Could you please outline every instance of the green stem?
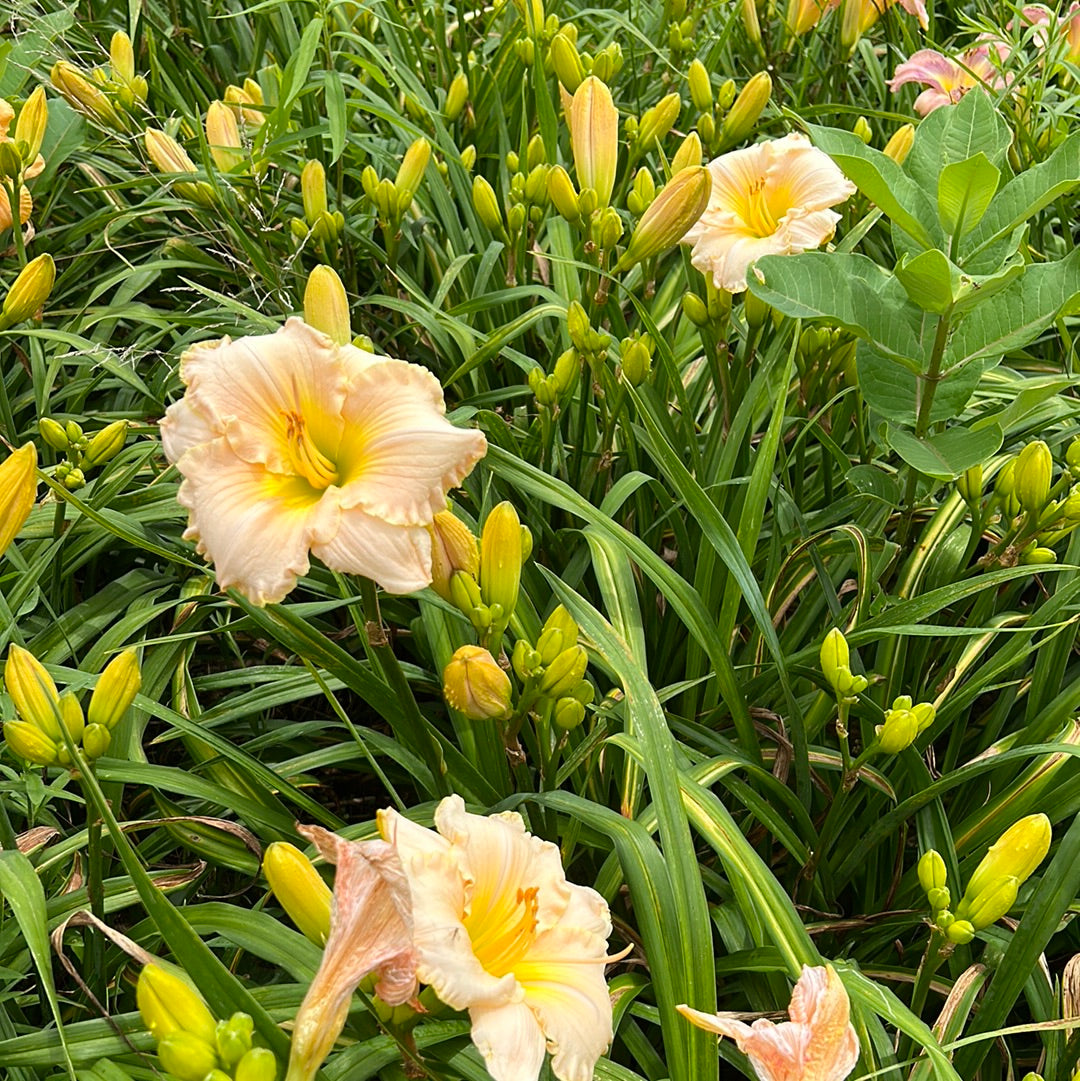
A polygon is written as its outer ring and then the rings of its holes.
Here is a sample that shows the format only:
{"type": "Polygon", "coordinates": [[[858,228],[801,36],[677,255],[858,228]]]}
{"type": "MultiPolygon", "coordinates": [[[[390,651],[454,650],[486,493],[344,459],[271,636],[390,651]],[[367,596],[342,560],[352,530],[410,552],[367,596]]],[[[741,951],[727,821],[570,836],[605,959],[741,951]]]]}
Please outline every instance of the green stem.
{"type": "Polygon", "coordinates": [[[412,690],[391,645],[381,620],[375,583],[366,577],[359,577],[361,601],[366,620],[365,631],[371,653],[385,680],[398,699],[407,725],[418,745],[415,749],[421,754],[432,775],[438,795],[444,796],[452,793],[443,754],[436,733],[419,708],[412,690]]]}
{"type": "MultiPolygon", "coordinates": [[[[944,933],[935,927],[932,932],[917,972],[910,1002],[910,1010],[916,1017],[920,1017],[926,1000],[932,978],[952,949],[946,949],[947,941],[944,933]]],[[[908,1038],[903,1038],[898,1053],[898,1060],[902,1062],[914,1052],[912,1041],[908,1038]]]]}
{"type": "MultiPolygon", "coordinates": [[[[102,822],[99,816],[91,810],[88,826],[87,859],[87,892],[92,914],[103,923],[105,919],[104,896],[104,868],[102,830],[102,822]]],[[[87,928],[85,943],[86,955],[85,971],[89,973],[91,988],[100,1003],[106,1003],[107,986],[105,974],[104,940],[97,928],[87,928]]],[[[92,803],[87,798],[86,804],[89,809],[92,803]]]]}

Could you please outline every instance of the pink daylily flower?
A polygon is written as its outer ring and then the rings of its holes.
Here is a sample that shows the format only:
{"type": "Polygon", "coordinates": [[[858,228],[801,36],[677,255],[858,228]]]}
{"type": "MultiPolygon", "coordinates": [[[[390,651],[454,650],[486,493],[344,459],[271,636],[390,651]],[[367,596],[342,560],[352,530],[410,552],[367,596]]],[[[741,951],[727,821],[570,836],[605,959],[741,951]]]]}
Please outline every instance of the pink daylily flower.
{"type": "Polygon", "coordinates": [[[944,105],[957,103],[963,95],[976,86],[992,89],[1003,88],[1007,83],[991,57],[993,49],[1001,60],[1007,52],[1007,46],[1000,44],[982,44],[968,51],[957,61],[931,49],[919,50],[895,69],[894,78],[887,83],[891,91],[896,92],[902,85],[912,82],[926,84],[929,88],[917,97],[913,107],[922,117],[944,105]]]}
{"type": "Polygon", "coordinates": [[[831,966],[817,967],[804,966],[794,989],[789,1008],[790,1020],[776,1024],[762,1017],[749,1025],[729,1014],[707,1014],[680,1004],[678,1011],[697,1027],[734,1039],[739,1049],[746,1054],[761,1081],[843,1081],[854,1069],[859,1053],[859,1039],[850,1021],[850,1003],[842,983],[831,966]]]}

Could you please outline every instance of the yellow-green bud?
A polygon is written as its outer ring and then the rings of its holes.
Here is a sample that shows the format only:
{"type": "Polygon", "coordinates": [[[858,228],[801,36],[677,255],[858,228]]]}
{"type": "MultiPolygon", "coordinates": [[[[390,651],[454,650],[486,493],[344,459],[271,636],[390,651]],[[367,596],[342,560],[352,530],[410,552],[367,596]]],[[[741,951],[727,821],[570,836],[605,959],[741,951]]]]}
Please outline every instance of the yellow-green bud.
{"type": "Polygon", "coordinates": [[[49,766],[57,762],[58,754],[58,744],[44,734],[35,724],[17,721],[7,721],[3,727],[4,739],[10,749],[18,756],[36,765],[49,766]]]}
{"type": "Polygon", "coordinates": [[[347,345],[352,339],[348,297],[344,285],[336,271],[332,267],[321,265],[314,268],[309,276],[304,293],[304,319],[307,324],[327,335],[336,345],[347,345]]]}
{"type": "Polygon", "coordinates": [[[929,703],[920,703],[913,706],[911,696],[904,695],[896,698],[891,709],[885,711],[884,724],[877,726],[875,730],[880,746],[886,753],[897,754],[912,744],[919,734],[933,722],[936,712],[933,705],[929,703]]]}
{"type": "Polygon", "coordinates": [[[759,18],[756,0],[742,0],[740,7],[740,12],[749,40],[756,45],[760,45],[762,38],[759,18]]]}
{"type": "Polygon", "coordinates": [[[927,899],[932,909],[935,913],[947,909],[951,901],[951,895],[949,889],[943,885],[943,887],[931,889],[927,892],[927,899]]]}
{"type": "Polygon", "coordinates": [[[690,93],[693,104],[700,112],[707,112],[712,108],[713,96],[709,75],[704,65],[699,59],[695,58],[691,63],[688,70],[688,80],[690,93]]]}
{"type": "Polygon", "coordinates": [[[695,132],[691,132],[683,141],[673,158],[671,164],[671,171],[673,176],[686,169],[701,166],[703,161],[703,150],[700,136],[695,132]]]}
{"type": "Polygon", "coordinates": [[[236,113],[232,107],[220,101],[213,101],[208,108],[205,123],[207,142],[210,153],[218,169],[224,172],[229,172],[247,163],[247,156],[244,151],[236,113]]]}
{"type": "Polygon", "coordinates": [[[456,121],[463,111],[468,99],[470,89],[468,77],[464,72],[458,72],[452,81],[448,89],[444,109],[445,115],[450,122],[456,121]]]}
{"type": "Polygon", "coordinates": [[[8,140],[0,141],[0,175],[8,179],[15,179],[21,175],[24,165],[24,160],[15,142],[8,140]]]}
{"type": "Polygon", "coordinates": [[[852,132],[865,144],[869,144],[873,137],[873,131],[868,121],[865,116],[859,116],[856,121],[852,132]]]}
{"type": "Polygon", "coordinates": [[[568,305],[566,318],[569,336],[575,348],[579,351],[585,351],[587,346],[587,339],[591,328],[587,314],[583,306],[575,299],[568,305]]]}
{"type": "Polygon", "coordinates": [[[1002,497],[1008,497],[1014,495],[1015,485],[1015,473],[1016,459],[1014,458],[1008,461],[997,474],[995,481],[995,493],[1002,497]]]}
{"type": "Polygon", "coordinates": [[[55,89],[76,109],[89,117],[116,129],[122,129],[123,124],[115,109],[101,90],[86,79],[78,69],[66,61],[58,61],[51,70],[50,79],[55,89]]]}
{"type": "Polygon", "coordinates": [[[915,132],[914,125],[909,123],[902,126],[891,136],[883,150],[884,154],[898,164],[903,164],[913,144],[915,132]]]}
{"type": "Polygon", "coordinates": [[[981,465],[976,465],[963,472],[957,479],[956,483],[958,492],[968,505],[973,507],[981,501],[983,485],[983,471],[981,465]]]}
{"type": "Polygon", "coordinates": [[[971,942],[974,937],[975,929],[971,923],[965,919],[954,919],[945,929],[946,935],[951,942],[962,945],[971,942]]]}
{"type": "Polygon", "coordinates": [[[301,193],[305,219],[308,225],[313,227],[328,210],[325,169],[321,161],[314,159],[306,161],[301,171],[301,193]]]}
{"type": "Polygon", "coordinates": [[[764,71],[756,74],[747,82],[733,103],[730,110],[724,120],[722,133],[724,142],[729,146],[741,141],[752,132],[771,96],[772,82],[770,75],[764,71]]]}
{"type": "Polygon", "coordinates": [[[682,309],[687,318],[697,327],[703,327],[708,324],[709,318],[707,307],[704,301],[694,293],[685,293],[682,299],[682,309]]]}
{"type": "Polygon", "coordinates": [[[579,187],[593,189],[600,207],[607,206],[613,189],[618,161],[618,113],[608,87],[595,76],[587,76],[575,91],[572,101],[569,118],[573,154],[579,187]]]}
{"type": "Polygon", "coordinates": [[[128,427],[127,420],[118,420],[108,425],[94,435],[90,442],[84,458],[84,464],[91,467],[97,467],[110,460],[118,454],[125,444],[128,427]]]}
{"type": "Polygon", "coordinates": [[[135,77],[135,67],[133,46],[129,35],[122,31],[116,31],[111,38],[110,47],[110,59],[113,76],[117,80],[129,84],[135,77]]]}
{"type": "Polygon", "coordinates": [[[4,300],[0,316],[0,331],[31,318],[41,309],[52,290],[55,280],[55,264],[50,254],[44,253],[29,262],[20,272],[4,300]]]}
{"type": "Polygon", "coordinates": [[[1056,554],[1052,548],[1032,544],[1020,554],[1019,563],[1025,566],[1043,566],[1053,564],[1058,560],[1056,554]]]}
{"type": "Polygon", "coordinates": [[[496,233],[501,232],[503,228],[503,219],[494,190],[488,181],[483,177],[478,175],[474,178],[472,192],[472,196],[474,208],[482,224],[489,230],[496,233]]]}
{"type": "Polygon", "coordinates": [[[551,168],[547,175],[547,195],[558,213],[569,222],[574,223],[581,217],[577,192],[569,175],[560,164],[551,168]]]}
{"type": "Polygon", "coordinates": [[[524,193],[526,201],[531,204],[541,206],[546,204],[549,166],[542,163],[537,165],[531,170],[526,179],[524,193]]]}
{"type": "Polygon", "coordinates": [[[48,108],[44,87],[38,86],[24,103],[19,113],[15,129],[15,143],[25,147],[22,157],[27,166],[32,164],[40,151],[47,124],[48,108]]]}
{"type": "Polygon", "coordinates": [[[576,91],[585,77],[585,72],[576,46],[565,33],[560,32],[552,40],[550,47],[550,55],[553,69],[560,83],[571,95],[576,91]]]}
{"type": "Polygon", "coordinates": [[[666,96],[655,106],[647,110],[640,120],[637,135],[638,146],[643,150],[648,151],[660,140],[664,138],[677,120],[682,107],[681,99],[677,93],[671,93],[666,96]]]}
{"type": "Polygon", "coordinates": [[[227,1020],[219,1021],[216,1028],[215,1043],[219,1057],[227,1069],[233,1069],[252,1048],[252,1039],[254,1027],[252,1018],[247,1013],[236,1012],[227,1020]]]}
{"type": "Polygon", "coordinates": [[[477,155],[475,144],[469,144],[460,152],[460,161],[463,167],[467,172],[471,172],[476,163],[477,155]]]}
{"type": "Polygon", "coordinates": [[[159,129],[150,128],[145,131],[144,141],[148,155],[156,167],[163,173],[195,174],[197,170],[193,161],[176,139],[159,129]]]}
{"type": "Polygon", "coordinates": [[[538,132],[528,141],[526,152],[526,168],[530,171],[535,170],[537,166],[546,163],[546,149],[543,138],[538,132]]]}
{"type": "Polygon", "coordinates": [[[627,206],[633,214],[640,215],[646,210],[655,197],[656,187],[651,172],[646,166],[642,166],[635,175],[631,190],[627,196],[627,206]]]}
{"type": "Polygon", "coordinates": [[[141,673],[136,651],[132,649],[126,649],[115,657],[100,674],[91,697],[87,712],[87,719],[90,724],[99,724],[111,731],[115,728],[133,702],[141,686],[141,673]]]}
{"type": "Polygon", "coordinates": [[[575,646],[560,653],[551,664],[547,666],[539,686],[540,692],[547,697],[556,699],[569,695],[581,680],[587,667],[588,659],[587,654],[581,646],[575,646]]]}
{"type": "Polygon", "coordinates": [[[60,696],[59,705],[60,719],[72,742],[78,745],[84,733],[85,721],[82,708],[77,697],[71,691],[67,691],[60,696]]]}
{"type": "Polygon", "coordinates": [[[475,646],[467,645],[459,648],[443,671],[443,690],[445,699],[452,707],[473,720],[502,720],[510,716],[512,687],[509,678],[488,650],[475,646]]]}
{"type": "Polygon", "coordinates": [[[640,339],[631,344],[622,355],[621,366],[623,376],[631,386],[638,387],[648,376],[651,369],[651,349],[640,339]]]}
{"type": "Polygon", "coordinates": [[[36,468],[37,464],[37,452],[33,443],[26,443],[7,457],[0,465],[0,556],[7,550],[24,524],[34,505],[37,486],[36,468]]]}
{"type": "Polygon", "coordinates": [[[554,723],[563,730],[571,730],[577,727],[585,720],[585,705],[575,697],[562,697],[556,701],[552,716],[554,723]]]}
{"type": "Polygon", "coordinates": [[[111,743],[111,734],[109,730],[100,724],[90,724],[85,727],[82,734],[82,743],[84,752],[89,759],[95,760],[106,753],[111,743]]]}
{"type": "Polygon", "coordinates": [[[513,613],[517,603],[523,558],[520,522],[517,512],[511,503],[504,501],[496,506],[489,514],[484,524],[481,539],[480,580],[481,595],[485,604],[502,606],[504,628],[513,613]]]}
{"type": "Polygon", "coordinates": [[[967,894],[958,907],[958,918],[967,920],[977,931],[993,924],[1010,910],[1015,903],[1019,885],[1019,880],[1011,875],[998,879],[968,901],[967,894]]]}
{"type": "Polygon", "coordinates": [[[1066,450],[1065,455],[1067,466],[1074,475],[1080,474],[1080,437],[1077,437],[1071,442],[1066,450]]]}
{"type": "Polygon", "coordinates": [[[1052,480],[1053,464],[1052,456],[1045,442],[1038,440],[1026,445],[1017,456],[1014,475],[1015,479],[1015,493],[1022,508],[1026,511],[1036,514],[1043,509],[1048,499],[1052,480]]]}
{"type": "MultiPolygon", "coordinates": [[[[189,1034],[212,1049],[215,1039],[217,1022],[202,998],[184,979],[159,965],[149,964],[140,972],[136,987],[137,1004],[144,1023],[153,1035],[160,1041],[172,1035],[189,1034]]],[[[211,1062],[204,1073],[217,1064],[211,1062]]]]}
{"type": "Polygon", "coordinates": [[[826,679],[839,694],[843,680],[842,669],[850,674],[850,650],[845,637],[839,628],[833,628],[826,636],[822,644],[819,657],[821,670],[826,679]]]}
{"type": "Polygon", "coordinates": [[[59,697],[55,683],[42,664],[27,650],[13,643],[10,647],[4,671],[5,685],[19,715],[23,720],[34,725],[58,744],[63,742],[60,725],[59,697]]]}
{"type": "Polygon", "coordinates": [[[425,138],[419,138],[412,143],[406,152],[394,182],[395,188],[399,196],[399,208],[403,202],[406,209],[413,197],[421,182],[431,157],[431,146],[425,138]]]}
{"type": "Polygon", "coordinates": [[[329,936],[332,904],[332,893],[310,860],[298,848],[287,842],[274,842],[266,848],[263,859],[263,872],[274,895],[302,934],[316,945],[323,946],[329,936]]]}
{"type": "Polygon", "coordinates": [[[69,442],[63,425],[51,418],[46,417],[39,420],[39,431],[42,437],[49,446],[62,453],[69,449],[69,442]]]}
{"type": "Polygon", "coordinates": [[[452,601],[451,580],[459,570],[474,578],[479,574],[479,549],[477,539],[466,524],[448,510],[437,513],[430,528],[432,536],[432,588],[445,600],[452,601]]]}
{"type": "Polygon", "coordinates": [[[965,904],[973,904],[976,897],[999,879],[1006,877],[1015,877],[1020,885],[1029,877],[1042,862],[1050,847],[1052,832],[1049,820],[1045,814],[1038,813],[1024,817],[1012,825],[988,851],[971,876],[958,912],[962,910],[965,904]]]}
{"type": "Polygon", "coordinates": [[[616,210],[610,206],[604,208],[601,213],[595,216],[592,223],[594,227],[592,234],[595,242],[602,251],[610,251],[614,249],[622,235],[623,229],[622,219],[616,210]]]}
{"type": "Polygon", "coordinates": [[[672,177],[650,205],[640,220],[620,261],[620,266],[625,269],[665,251],[678,243],[707,207],[711,190],[711,178],[708,169],[700,166],[685,168],[672,177]]]}
{"type": "Polygon", "coordinates": [[[555,382],[557,391],[560,397],[565,396],[576,386],[581,370],[581,357],[576,349],[571,348],[563,352],[556,361],[551,375],[555,382]]]}
{"type": "Polygon", "coordinates": [[[237,1064],[234,1074],[234,1081],[276,1081],[278,1071],[276,1058],[271,1051],[265,1048],[252,1048],[237,1064]]]}
{"type": "Polygon", "coordinates": [[[470,615],[474,609],[481,607],[483,603],[478,584],[474,576],[462,571],[458,571],[451,575],[450,584],[451,601],[466,615],[470,615]]]}
{"type": "Polygon", "coordinates": [[[743,305],[743,314],[749,327],[755,330],[759,329],[769,320],[771,310],[768,304],[749,291],[744,294],[743,305]]]}
{"type": "Polygon", "coordinates": [[[217,1058],[215,1050],[211,1044],[187,1031],[177,1031],[169,1034],[160,1040],[158,1046],[158,1058],[162,1067],[180,1081],[203,1081],[207,1074],[217,1067],[217,1058]]]}
{"type": "Polygon", "coordinates": [[[933,849],[929,849],[921,857],[917,866],[917,874],[919,882],[923,890],[928,893],[932,890],[944,888],[947,884],[947,875],[945,862],[940,853],[933,849]]]}

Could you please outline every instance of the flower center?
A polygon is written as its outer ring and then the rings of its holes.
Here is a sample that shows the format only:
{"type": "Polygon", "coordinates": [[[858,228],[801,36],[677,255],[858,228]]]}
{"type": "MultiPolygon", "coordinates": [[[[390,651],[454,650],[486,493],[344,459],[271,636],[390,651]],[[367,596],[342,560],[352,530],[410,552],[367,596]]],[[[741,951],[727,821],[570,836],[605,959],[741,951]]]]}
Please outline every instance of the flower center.
{"type": "Polygon", "coordinates": [[[518,889],[516,901],[506,919],[487,919],[474,929],[469,927],[474,954],[485,970],[497,978],[510,972],[532,942],[537,924],[538,898],[538,887],[530,887],[526,889],[518,889]]]}
{"type": "Polygon", "coordinates": [[[338,472],[334,463],[321,452],[312,440],[302,416],[294,410],[283,414],[285,420],[289,459],[297,474],[302,477],[315,489],[322,490],[338,482],[338,472]]]}
{"type": "Polygon", "coordinates": [[[761,176],[749,187],[743,218],[752,235],[763,238],[770,236],[777,231],[778,225],[765,192],[767,181],[766,177],[761,176]]]}

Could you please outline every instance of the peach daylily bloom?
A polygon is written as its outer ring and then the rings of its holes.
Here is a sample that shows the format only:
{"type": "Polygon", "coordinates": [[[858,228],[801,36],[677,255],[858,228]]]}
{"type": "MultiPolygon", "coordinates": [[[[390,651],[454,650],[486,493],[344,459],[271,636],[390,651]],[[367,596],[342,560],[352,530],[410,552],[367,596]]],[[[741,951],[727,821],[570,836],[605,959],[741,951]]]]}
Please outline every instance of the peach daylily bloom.
{"type": "MultiPolygon", "coordinates": [[[[39,152],[31,164],[22,170],[19,194],[19,219],[21,224],[28,222],[33,212],[33,202],[30,192],[25,186],[25,181],[31,180],[42,172],[45,166],[44,158],[39,152]]],[[[15,109],[5,100],[0,97],[0,142],[10,142],[9,129],[15,117],[15,109]]],[[[0,185],[0,231],[12,227],[13,221],[10,199],[3,185],[0,185]]]]}
{"type": "MultiPolygon", "coordinates": [[[[922,30],[928,29],[928,13],[923,0],[848,0],[850,7],[845,13],[845,38],[854,33],[854,41],[876,23],[886,9],[898,2],[905,12],[916,17],[922,30]]],[[[800,36],[815,26],[827,12],[841,6],[842,0],[790,0],[787,17],[788,25],[793,34],[800,36]]]]}
{"type": "Polygon", "coordinates": [[[1009,21],[1008,28],[1010,32],[1023,31],[1029,27],[1034,28],[1032,36],[1034,42],[1041,50],[1049,49],[1053,43],[1051,34],[1068,42],[1062,58],[1074,64],[1080,61],[1080,0],[1074,0],[1067,12],[1059,16],[1046,7],[1040,4],[1024,6],[1019,13],[1020,21],[1018,26],[1016,17],[1009,21]]]}
{"type": "Polygon", "coordinates": [[[295,317],[276,333],[197,345],[183,354],[180,373],[187,388],[183,398],[171,406],[160,424],[165,452],[184,477],[177,500],[191,512],[185,538],[198,539],[198,551],[214,564],[220,588],[235,587],[256,605],[280,601],[309,569],[309,551],[333,570],[369,576],[391,593],[409,593],[431,582],[431,525],[434,514],[444,508],[446,490],[460,483],[487,450],[483,433],[455,428],[446,419],[441,385],[421,366],[370,354],[349,344],[339,345],[295,317]]]}
{"type": "Polygon", "coordinates": [[[802,134],[790,134],[782,138],[768,141],[722,155],[708,165],[712,180],[709,204],[695,225],[682,237],[682,243],[692,245],[691,263],[705,274],[712,274],[716,287],[734,293],[745,290],[747,269],[754,260],[766,254],[792,254],[819,247],[833,236],[840,215],[829,209],[852,195],[856,189],[827,154],[813,147],[802,134]]]}
{"type": "MultiPolygon", "coordinates": [[[[914,109],[923,117],[939,107],[957,103],[963,95],[976,86],[997,89],[1005,86],[1005,81],[991,58],[991,45],[983,44],[965,53],[958,62],[934,50],[926,49],[917,51],[906,61],[898,65],[888,86],[895,93],[902,85],[912,82],[922,83],[930,87],[915,98],[914,109]]],[[[1000,44],[994,47],[1000,59],[1007,46],[1000,44]]]]}
{"type": "Polygon", "coordinates": [[[848,997],[841,981],[831,966],[819,967],[804,966],[793,992],[788,1012],[791,1020],[777,1024],[761,1017],[750,1026],[737,1019],[738,1015],[708,1014],[680,1005],[678,1009],[694,1026],[734,1039],[740,1051],[746,1054],[761,1081],[843,1081],[854,1069],[859,1053],[859,1040],[849,1020],[850,1008],[848,997]]]}
{"type": "Polygon", "coordinates": [[[299,832],[313,842],[325,860],[336,865],[330,928],[321,963],[295,1018],[286,1081],[311,1081],[345,1025],[354,989],[371,972],[379,974],[375,991],[389,1006],[401,1005],[416,998],[416,953],[412,944],[412,921],[409,886],[395,850],[383,841],[351,842],[317,826],[298,826],[299,832]]]}
{"type": "Polygon", "coordinates": [[[606,942],[612,926],[606,902],[594,890],[567,882],[557,846],[528,834],[519,815],[511,812],[486,817],[467,813],[460,796],[446,797],[435,813],[436,832],[420,827],[390,809],[378,815],[380,832],[397,849],[411,887],[418,977],[449,1007],[470,1012],[472,1037],[494,1081],[537,1081],[547,1049],[552,1055],[551,1070],[560,1081],[590,1081],[596,1063],[612,1039],[612,1009],[605,980],[606,942]]]}

